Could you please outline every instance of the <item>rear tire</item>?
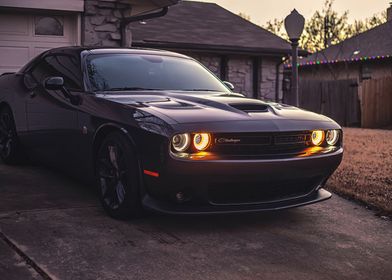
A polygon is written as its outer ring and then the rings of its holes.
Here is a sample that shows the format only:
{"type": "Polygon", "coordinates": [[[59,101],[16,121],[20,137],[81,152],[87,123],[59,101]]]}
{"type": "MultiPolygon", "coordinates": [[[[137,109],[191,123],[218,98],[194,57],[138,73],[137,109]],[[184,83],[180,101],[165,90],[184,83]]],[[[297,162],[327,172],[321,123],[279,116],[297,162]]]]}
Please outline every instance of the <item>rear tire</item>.
{"type": "Polygon", "coordinates": [[[143,211],[141,204],[140,191],[140,171],[138,161],[135,153],[128,139],[121,132],[114,132],[106,136],[99,148],[96,155],[96,178],[100,200],[103,207],[110,216],[117,219],[123,219],[139,217],[142,215],[143,211]]]}
{"type": "Polygon", "coordinates": [[[23,154],[22,150],[17,134],[14,121],[13,114],[10,108],[6,106],[2,106],[0,109],[0,158],[4,163],[9,164],[16,164],[21,163],[23,158],[23,154]]]}

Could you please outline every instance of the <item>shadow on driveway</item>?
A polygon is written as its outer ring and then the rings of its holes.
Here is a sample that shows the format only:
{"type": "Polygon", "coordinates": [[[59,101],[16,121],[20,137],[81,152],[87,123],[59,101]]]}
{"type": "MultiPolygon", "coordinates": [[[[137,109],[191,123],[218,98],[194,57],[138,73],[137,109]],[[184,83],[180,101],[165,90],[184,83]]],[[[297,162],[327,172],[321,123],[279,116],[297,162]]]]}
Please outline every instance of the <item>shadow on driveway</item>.
{"type": "MultiPolygon", "coordinates": [[[[97,202],[94,190],[56,173],[39,167],[11,167],[0,165],[0,230],[5,238],[23,253],[30,265],[8,246],[8,250],[0,250],[0,275],[11,275],[19,269],[34,279],[211,279],[389,279],[392,275],[390,261],[392,254],[392,223],[375,218],[371,212],[336,196],[324,203],[286,211],[257,214],[187,217],[151,214],[142,219],[127,221],[117,221],[107,217],[97,202]]],[[[7,246],[0,243],[0,249],[7,246]]]]}

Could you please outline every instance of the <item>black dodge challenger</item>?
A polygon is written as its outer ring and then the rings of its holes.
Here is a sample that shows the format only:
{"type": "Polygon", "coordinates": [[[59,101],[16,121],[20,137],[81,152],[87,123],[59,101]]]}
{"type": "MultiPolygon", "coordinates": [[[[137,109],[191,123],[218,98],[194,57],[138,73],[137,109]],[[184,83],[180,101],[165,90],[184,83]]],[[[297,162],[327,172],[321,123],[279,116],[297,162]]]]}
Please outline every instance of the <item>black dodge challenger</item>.
{"type": "Polygon", "coordinates": [[[234,93],[230,83],[221,81],[198,62],[186,56],[171,52],[140,49],[98,49],[75,47],[65,47],[44,52],[16,73],[5,73],[0,78],[0,154],[2,161],[8,164],[18,163],[25,154],[31,158],[97,184],[102,205],[110,216],[120,218],[139,215],[143,209],[176,214],[202,214],[248,212],[282,209],[310,204],[328,199],[332,195],[322,188],[341,161],[343,152],[341,127],[327,117],[290,106],[245,98],[242,94],[234,93]]]}

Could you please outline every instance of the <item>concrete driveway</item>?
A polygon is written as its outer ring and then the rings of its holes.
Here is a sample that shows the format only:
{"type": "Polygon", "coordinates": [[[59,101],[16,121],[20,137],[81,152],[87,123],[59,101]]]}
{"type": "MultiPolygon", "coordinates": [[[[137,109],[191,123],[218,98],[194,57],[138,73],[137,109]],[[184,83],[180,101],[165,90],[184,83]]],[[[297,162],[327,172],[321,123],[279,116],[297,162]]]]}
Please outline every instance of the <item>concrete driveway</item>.
{"type": "Polygon", "coordinates": [[[10,167],[0,164],[0,279],[149,279],[354,279],[392,279],[392,222],[379,219],[370,211],[336,196],[324,203],[280,212],[260,214],[199,217],[177,217],[152,214],[145,218],[132,221],[116,221],[107,217],[98,204],[93,190],[54,172],[38,167],[10,167]]]}

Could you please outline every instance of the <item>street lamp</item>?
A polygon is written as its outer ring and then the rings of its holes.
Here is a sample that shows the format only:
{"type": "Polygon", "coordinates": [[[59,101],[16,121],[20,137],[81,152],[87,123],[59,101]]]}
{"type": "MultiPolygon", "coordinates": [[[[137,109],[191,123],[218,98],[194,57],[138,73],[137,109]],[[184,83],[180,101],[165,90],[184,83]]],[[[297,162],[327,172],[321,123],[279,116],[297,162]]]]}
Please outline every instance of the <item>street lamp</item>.
{"type": "Polygon", "coordinates": [[[286,17],[284,22],[286,31],[289,37],[291,43],[292,49],[292,83],[291,92],[292,98],[294,97],[295,104],[294,105],[298,107],[299,105],[298,81],[298,69],[297,65],[298,55],[298,43],[304,28],[305,19],[295,8],[291,13],[291,14],[286,17]]]}

